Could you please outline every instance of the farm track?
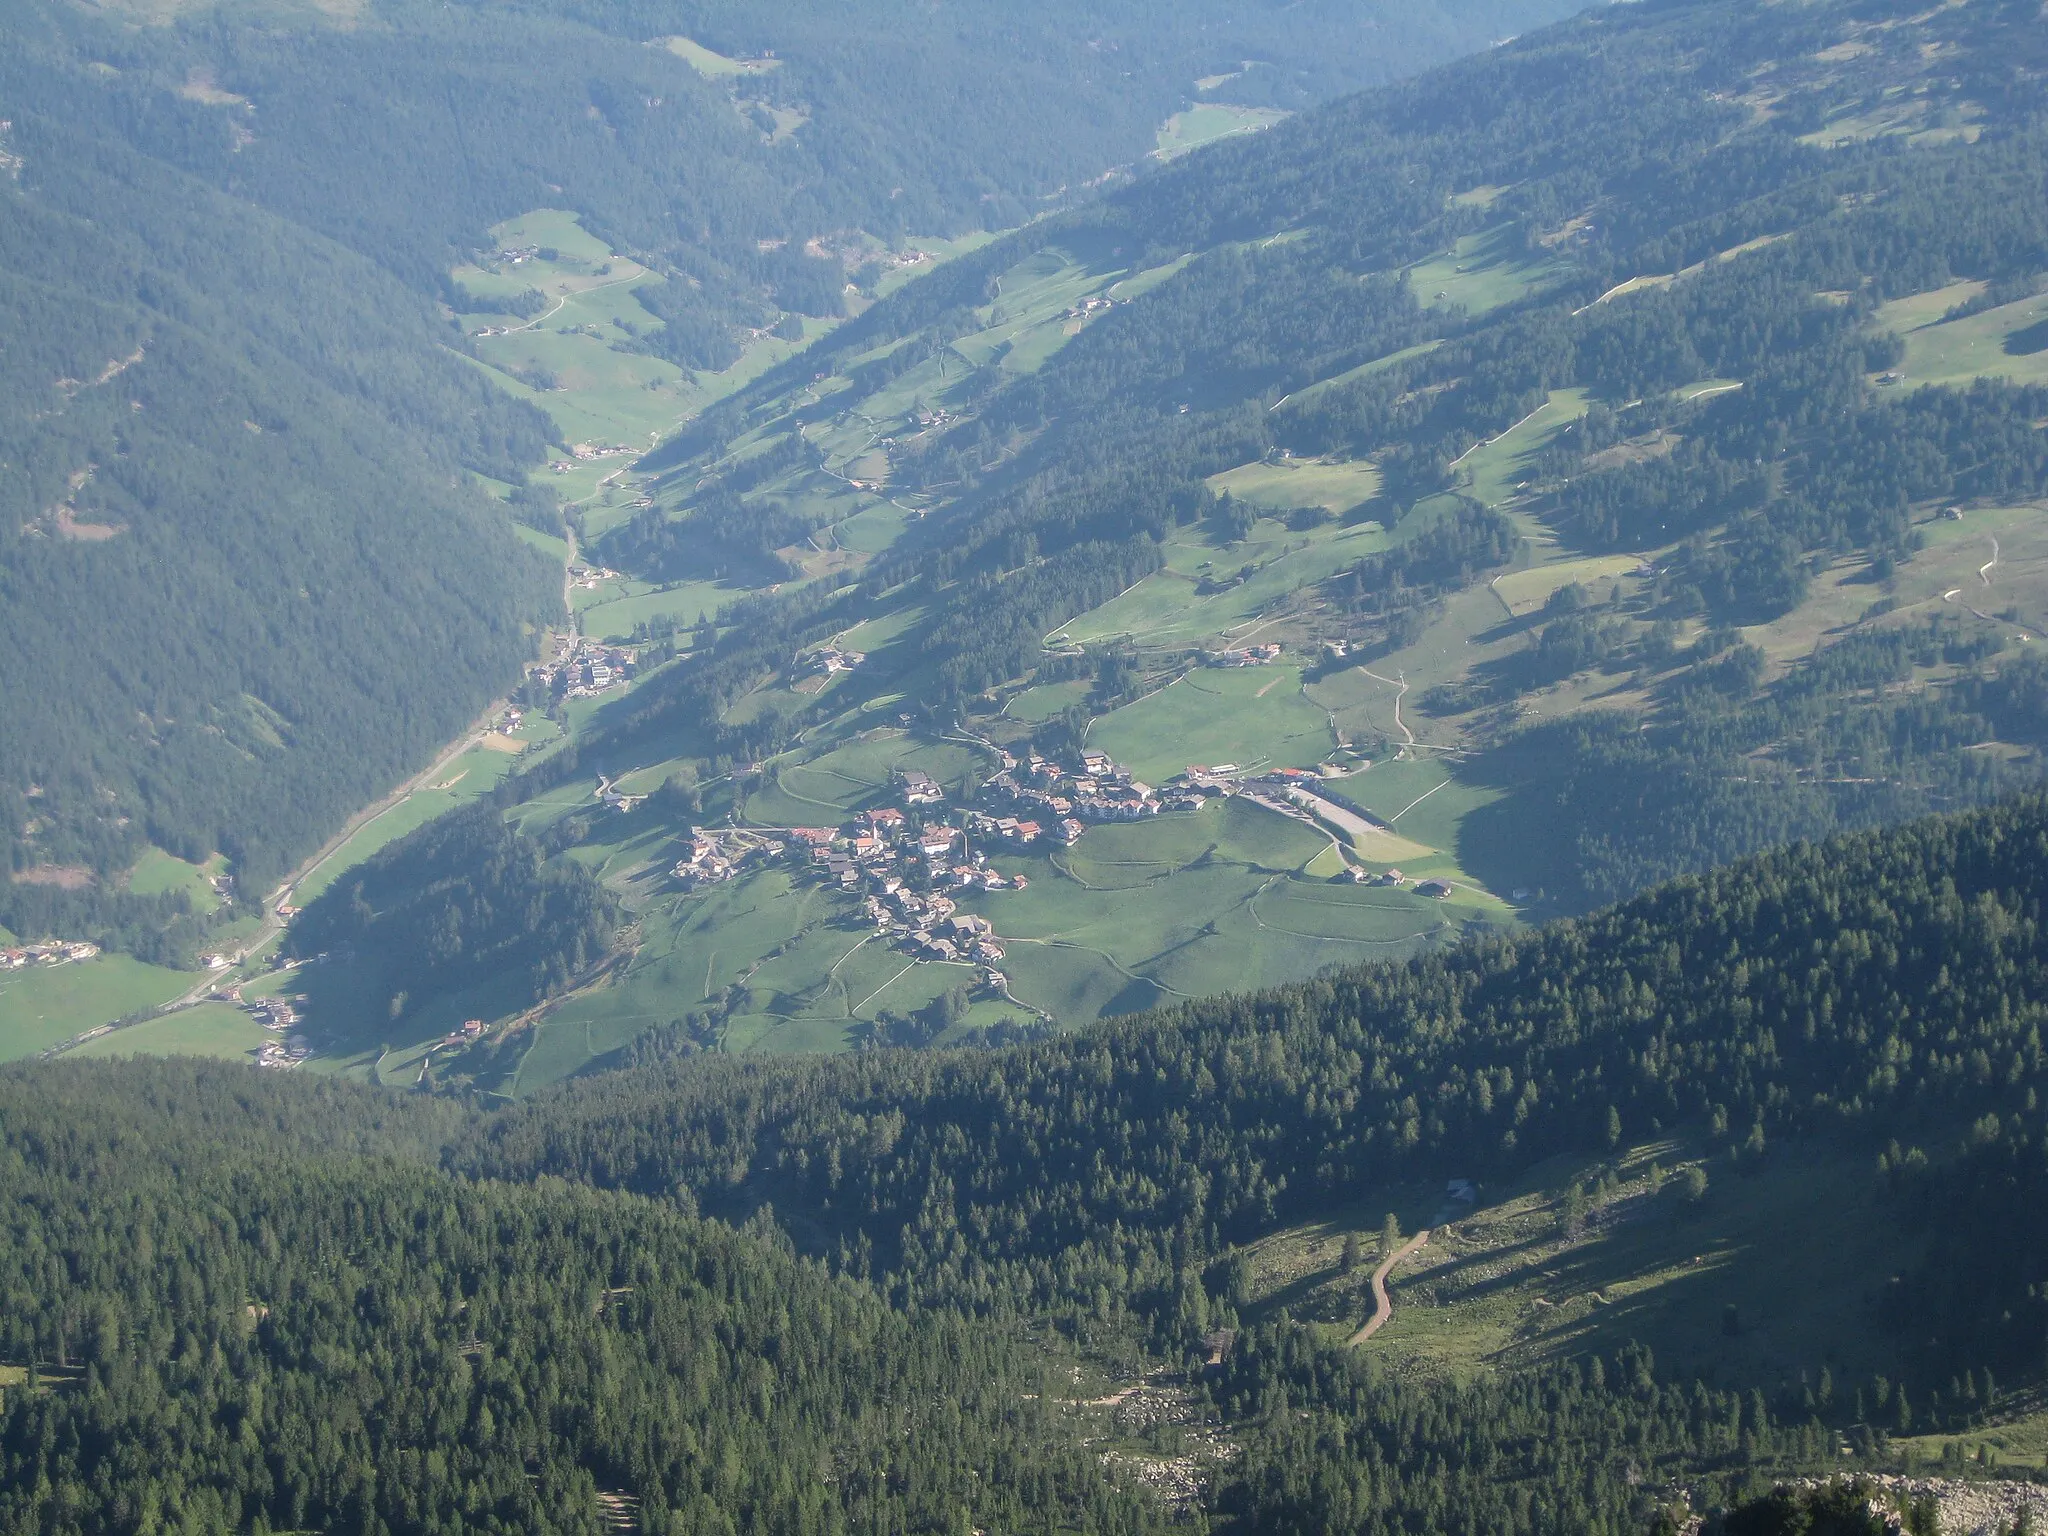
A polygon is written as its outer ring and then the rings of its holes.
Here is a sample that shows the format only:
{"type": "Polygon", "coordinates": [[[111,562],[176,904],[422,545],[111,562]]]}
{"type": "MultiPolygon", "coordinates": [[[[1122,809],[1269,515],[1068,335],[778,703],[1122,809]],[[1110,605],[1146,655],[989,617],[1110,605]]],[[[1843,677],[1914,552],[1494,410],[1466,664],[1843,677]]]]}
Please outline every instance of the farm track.
{"type": "Polygon", "coordinates": [[[1399,1261],[1415,1252],[1425,1245],[1430,1234],[1429,1229],[1424,1229],[1390,1255],[1380,1264],[1371,1277],[1371,1285],[1375,1306],[1374,1313],[1348,1341],[1355,1346],[1368,1340],[1391,1319],[1392,1305],[1386,1284],[1391,1271],[1399,1261]]]}
{"type": "Polygon", "coordinates": [[[1359,668],[1367,676],[1382,683],[1397,688],[1393,706],[1393,720],[1397,729],[1401,731],[1405,739],[1405,744],[1411,747],[1417,745],[1417,738],[1402,718],[1401,700],[1409,689],[1403,674],[1394,679],[1388,679],[1366,667],[1359,668]]]}

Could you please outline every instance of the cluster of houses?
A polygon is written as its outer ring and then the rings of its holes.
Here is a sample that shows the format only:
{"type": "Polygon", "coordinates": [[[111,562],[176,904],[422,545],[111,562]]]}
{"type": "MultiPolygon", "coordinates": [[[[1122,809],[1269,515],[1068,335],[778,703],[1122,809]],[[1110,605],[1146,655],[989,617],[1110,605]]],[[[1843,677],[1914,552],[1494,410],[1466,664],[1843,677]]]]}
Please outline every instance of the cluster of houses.
{"type": "Polygon", "coordinates": [[[1243,648],[1232,648],[1204,654],[1204,660],[1207,665],[1222,667],[1243,667],[1269,664],[1278,660],[1283,652],[1279,644],[1262,644],[1243,648]]]}
{"type": "MultiPolygon", "coordinates": [[[[968,832],[935,818],[913,821],[912,810],[944,804],[945,789],[920,770],[902,769],[894,776],[898,804],[874,808],[842,827],[796,827],[786,832],[748,828],[696,830],[672,872],[686,889],[697,889],[735,878],[747,868],[783,858],[830,887],[862,895],[875,930],[918,958],[993,966],[1004,954],[988,920],[959,912],[952,893],[1024,889],[1029,877],[1007,876],[990,865],[986,853],[969,849],[968,832]]],[[[1000,993],[1008,983],[993,969],[983,980],[1000,993]]]]}
{"type": "Polygon", "coordinates": [[[293,1035],[282,1041],[267,1041],[259,1047],[257,1054],[257,1066],[276,1070],[289,1070],[301,1066],[311,1055],[311,1047],[302,1035],[293,1035]]]}
{"type": "Polygon", "coordinates": [[[442,1043],[451,1046],[460,1046],[472,1043],[481,1038],[487,1029],[483,1019],[469,1019],[457,1028],[448,1032],[442,1043]]]}
{"type": "Polygon", "coordinates": [[[897,888],[883,895],[869,894],[865,907],[878,935],[888,938],[897,948],[920,959],[950,963],[975,963],[987,968],[983,981],[997,993],[1007,990],[1007,979],[996,967],[1005,953],[988,918],[958,912],[956,901],[940,893],[922,894],[897,884],[897,888]]]}
{"type": "Polygon", "coordinates": [[[246,1000],[241,985],[220,988],[212,993],[213,1000],[231,1005],[250,1017],[260,1028],[280,1039],[265,1042],[258,1050],[258,1065],[279,1069],[294,1068],[310,1056],[310,1046],[304,1035],[293,1032],[303,1018],[296,1004],[303,999],[279,996],[246,1000]]]}
{"type": "Polygon", "coordinates": [[[1069,308],[1063,313],[1063,318],[1069,320],[1082,320],[1107,311],[1114,307],[1115,301],[1103,295],[1095,295],[1087,298],[1080,303],[1069,308]]]}
{"type": "Polygon", "coordinates": [[[100,953],[98,946],[84,942],[54,940],[0,949],[0,970],[18,970],[37,964],[52,966],[93,959],[100,953]]]}
{"type": "Polygon", "coordinates": [[[535,667],[529,677],[564,697],[573,699],[597,696],[630,680],[637,665],[637,650],[606,645],[576,634],[558,637],[551,658],[535,667]]]}
{"type": "Polygon", "coordinates": [[[572,586],[587,590],[594,590],[605,582],[620,579],[620,573],[605,567],[577,564],[570,567],[568,577],[572,586]]]}
{"type": "Polygon", "coordinates": [[[1018,811],[1019,815],[977,815],[970,817],[969,829],[1024,848],[1044,840],[1071,847],[1090,823],[1138,821],[1168,811],[1199,809],[1206,794],[1224,792],[1182,779],[1160,791],[1136,779],[1130,770],[1099,751],[1083,751],[1077,765],[1060,764],[1033,751],[1020,761],[1006,752],[1001,757],[1001,770],[983,785],[983,799],[998,809],[1018,811]]]}
{"type": "Polygon", "coordinates": [[[858,669],[866,660],[866,653],[842,649],[829,644],[798,658],[792,668],[792,680],[811,678],[828,678],[858,669]]]}
{"type": "Polygon", "coordinates": [[[783,834],[743,828],[694,831],[681,859],[673,867],[672,873],[685,889],[695,889],[732,879],[748,865],[771,862],[783,855],[788,845],[783,834]]]}
{"type": "MultiPolygon", "coordinates": [[[[1387,888],[1399,888],[1407,884],[1407,878],[1397,867],[1375,873],[1354,865],[1347,872],[1347,879],[1356,884],[1387,888]]],[[[1439,878],[1431,878],[1416,881],[1412,888],[1415,894],[1437,900],[1447,899],[1456,890],[1452,882],[1439,878]]]]}

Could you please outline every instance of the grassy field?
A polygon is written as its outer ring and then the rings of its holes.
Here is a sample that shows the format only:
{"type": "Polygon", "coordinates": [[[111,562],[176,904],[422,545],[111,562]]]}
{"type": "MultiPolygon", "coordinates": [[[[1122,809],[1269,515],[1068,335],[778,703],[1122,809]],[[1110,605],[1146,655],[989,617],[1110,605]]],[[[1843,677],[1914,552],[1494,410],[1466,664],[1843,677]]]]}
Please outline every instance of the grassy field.
{"type": "MultiPolygon", "coordinates": [[[[1553,391],[1544,405],[1497,437],[1468,451],[1456,464],[1461,482],[1476,499],[1497,506],[1512,500],[1534,457],[1567,427],[1585,416],[1591,401],[1584,389],[1553,391]]],[[[1532,520],[1525,520],[1537,538],[1547,540],[1549,535],[1537,529],[1532,520]]]]}
{"type": "Polygon", "coordinates": [[[1920,525],[1924,546],[1882,583],[1874,582],[1867,564],[1859,559],[1841,560],[1817,575],[1799,607],[1772,622],[1745,630],[1745,638],[1763,648],[1775,668],[1787,668],[1862,626],[1918,623],[1936,614],[1973,611],[1993,617],[2009,642],[2032,644],[2048,631],[2048,507],[2027,504],[2011,507],[1972,508],[1959,520],[1938,519],[1920,525]],[[1882,599],[1893,605],[1888,613],[1872,617],[1869,610],[1882,599]]]}
{"type": "Polygon", "coordinates": [[[1092,690],[1092,684],[1084,680],[1036,685],[1009,699],[1004,712],[1015,720],[1034,725],[1055,717],[1070,707],[1085,704],[1092,690]]]}
{"type": "MultiPolygon", "coordinates": [[[[977,367],[997,363],[1008,373],[1032,373],[1082,328],[1082,321],[1067,312],[1128,275],[1128,269],[1106,254],[1051,245],[1036,252],[1002,274],[985,329],[956,339],[952,349],[977,367]]],[[[863,413],[874,418],[901,417],[921,394],[928,399],[936,386],[966,382],[955,365],[950,373],[942,373],[943,363],[934,360],[903,376],[863,404],[863,413]]]]}
{"type": "Polygon", "coordinates": [[[1643,561],[1636,555],[1605,555],[1558,560],[1524,570],[1510,572],[1495,579],[1491,585],[1503,604],[1518,618],[1540,610],[1552,594],[1563,587],[1576,583],[1592,588],[1636,572],[1643,561]]]}
{"type": "Polygon", "coordinates": [[[1456,766],[1431,754],[1380,761],[1365,771],[1322,784],[1321,793],[1390,826],[1400,839],[1419,847],[1401,854],[1398,866],[1410,879],[1443,878],[1459,886],[1459,899],[1472,898],[1481,914],[1501,918],[1507,914],[1496,898],[1515,895],[1513,890],[1492,892],[1488,879],[1499,879],[1500,849],[1490,846],[1494,839],[1517,836],[1517,829],[1497,826],[1497,818],[1483,816],[1484,834],[1475,834],[1470,823],[1504,800],[1501,789],[1460,779],[1456,766]]]}
{"type": "Polygon", "coordinates": [[[84,1057],[152,1056],[194,1056],[253,1061],[257,1048],[272,1037],[240,1010],[225,1003],[203,1003],[145,1023],[112,1032],[87,1043],[71,1054],[84,1057]]]}
{"type": "Polygon", "coordinates": [[[1057,633],[1082,644],[1124,636],[1142,645],[1186,644],[1213,637],[1250,638],[1237,633],[1304,588],[1347,568],[1362,556],[1386,548],[1388,536],[1377,523],[1333,524],[1297,533],[1276,520],[1261,519],[1245,540],[1219,547],[1195,530],[1181,530],[1166,547],[1167,565],[1103,605],[1066,623],[1057,633]]]}
{"type": "Polygon", "coordinates": [[[1931,385],[1961,385],[1978,378],[1998,378],[2021,384],[2048,384],[2048,345],[2017,353],[2006,351],[2008,339],[2048,320],[2048,295],[2039,295],[1962,319],[1944,322],[1941,318],[1949,309],[1981,292],[1981,284],[1960,284],[1935,292],[1894,301],[1880,309],[1877,323],[1904,336],[1908,352],[1900,368],[1904,388],[1931,385]]]}
{"type": "Polygon", "coordinates": [[[103,955],[93,960],[54,966],[35,966],[0,974],[0,1061],[32,1056],[88,1029],[166,1003],[195,985],[196,974],[148,965],[123,955],[103,955]]]}
{"type": "Polygon", "coordinates": [[[1210,489],[1270,510],[1281,511],[1305,507],[1321,507],[1340,516],[1371,500],[1379,492],[1381,481],[1377,468],[1366,462],[1317,459],[1251,463],[1208,478],[1210,489]]]}
{"type": "Polygon", "coordinates": [[[1226,137],[1267,128],[1292,114],[1280,109],[1237,106],[1205,102],[1175,114],[1158,129],[1155,154],[1161,158],[1170,159],[1226,137]]]}
{"type": "Polygon", "coordinates": [[[293,898],[301,907],[326,890],[339,876],[385,846],[449,810],[471,802],[488,793],[511,768],[516,759],[512,754],[477,746],[445,766],[430,784],[424,784],[364,825],[296,885],[293,898]]]}
{"type": "Polygon", "coordinates": [[[1530,295],[1558,275],[1561,269],[1547,257],[1531,257],[1524,252],[1516,226],[1506,225],[1458,239],[1450,252],[1410,267],[1407,278],[1423,306],[1458,306],[1475,315],[1486,314],[1530,295]]]}
{"type": "Polygon", "coordinates": [[[1153,822],[1093,828],[1074,849],[1045,857],[999,862],[1033,876],[1028,891],[975,898],[975,906],[992,920],[1008,951],[1004,963],[1018,997],[1071,1022],[1148,1007],[1163,1001],[1278,984],[1331,966],[1398,953],[1452,933],[1446,910],[1422,897],[1334,883],[1306,874],[1330,846],[1323,833],[1244,801],[1232,800],[1153,822]]]}
{"type": "Polygon", "coordinates": [[[1203,668],[1188,674],[1165,689],[1095,720],[1088,731],[1087,743],[1131,767],[1140,779],[1156,784],[1194,763],[1305,767],[1321,762],[1335,746],[1325,712],[1303,699],[1299,668],[1272,665],[1232,669],[1203,668]]]}
{"type": "Polygon", "coordinates": [[[966,746],[921,741],[895,728],[878,728],[807,760],[778,759],[766,785],[748,798],[747,819],[757,825],[838,825],[856,811],[887,799],[885,791],[897,769],[919,769],[956,792],[970,773],[986,774],[990,768],[980,753],[966,746]]]}
{"type": "Polygon", "coordinates": [[[1306,402],[1323,392],[1362,378],[1370,377],[1418,357],[1426,356],[1442,345],[1441,340],[1431,340],[1365,363],[1310,385],[1288,397],[1291,402],[1306,402]]]}
{"type": "MultiPolygon", "coordinates": [[[[589,234],[570,211],[542,208],[496,226],[491,233],[501,249],[541,248],[555,253],[548,261],[537,256],[494,270],[464,264],[451,273],[459,291],[504,298],[535,289],[549,306],[531,319],[482,312],[461,317],[495,383],[547,411],[568,442],[617,443],[643,450],[695,414],[804,345],[763,335],[747,341],[740,361],[721,374],[693,373],[623,345],[661,323],[634,297],[637,290],[664,280],[589,234]]],[[[622,459],[577,463],[567,475],[546,474],[566,501],[581,502],[591,494],[591,468],[607,474],[628,462],[622,459]]],[[[806,327],[806,340],[830,327],[806,327]]]]}
{"type": "Polygon", "coordinates": [[[1392,1211],[1406,1234],[1429,1227],[1430,1241],[1393,1274],[1393,1319],[1364,1347],[1403,1373],[1464,1378],[1489,1369],[1612,1349],[1631,1339],[1651,1346],[1662,1370],[1791,1384],[1828,1366],[1844,1393],[1886,1368],[1892,1352],[1866,1305],[1841,1300],[1867,1295],[1871,1276],[1895,1273],[1907,1262],[1891,1215],[1878,1205],[1863,1160],[1792,1148],[1774,1149],[1759,1163],[1739,1167],[1700,1141],[1658,1138],[1614,1155],[1553,1158],[1510,1186],[1482,1189],[1476,1209],[1445,1208],[1442,1183],[1383,1189],[1254,1245],[1248,1252],[1254,1318],[1281,1308],[1344,1339],[1370,1314],[1369,1261],[1347,1276],[1339,1263],[1346,1234],[1359,1233],[1370,1257],[1384,1215],[1392,1211]],[[1680,1173],[1697,1164],[1709,1175],[1704,1199],[1688,1199],[1680,1173]],[[1567,1224],[1566,1195],[1575,1182],[1586,1194],[1583,1222],[1567,1224]]]}
{"type": "Polygon", "coordinates": [[[736,59],[718,53],[685,36],[671,36],[655,39],[655,44],[682,59],[705,78],[718,79],[763,75],[780,68],[782,61],[776,58],[736,59]]]}
{"type": "Polygon", "coordinates": [[[143,896],[183,893],[195,911],[203,913],[215,910],[221,901],[207,877],[225,871],[225,861],[217,855],[202,866],[189,863],[157,848],[150,848],[127,875],[127,887],[132,894],[143,896]]]}
{"type": "Polygon", "coordinates": [[[714,617],[727,605],[748,593],[748,589],[719,582],[683,582],[665,589],[638,582],[609,583],[590,595],[598,600],[577,607],[581,632],[600,641],[627,640],[639,625],[671,619],[684,628],[694,627],[702,618],[714,617]]]}
{"type": "Polygon", "coordinates": [[[1402,726],[1422,743],[1453,747],[1463,745],[1463,730],[1455,721],[1435,718],[1420,710],[1420,698],[1434,685],[1462,680],[1472,666],[1503,656],[1527,643],[1525,636],[1513,631],[1503,601],[1482,584],[1445,598],[1440,611],[1414,644],[1370,664],[1326,675],[1311,686],[1311,699],[1334,712],[1339,729],[1348,741],[1379,736],[1399,747],[1406,741],[1402,726]],[[1397,695],[1402,703],[1399,723],[1393,716],[1397,695]]]}

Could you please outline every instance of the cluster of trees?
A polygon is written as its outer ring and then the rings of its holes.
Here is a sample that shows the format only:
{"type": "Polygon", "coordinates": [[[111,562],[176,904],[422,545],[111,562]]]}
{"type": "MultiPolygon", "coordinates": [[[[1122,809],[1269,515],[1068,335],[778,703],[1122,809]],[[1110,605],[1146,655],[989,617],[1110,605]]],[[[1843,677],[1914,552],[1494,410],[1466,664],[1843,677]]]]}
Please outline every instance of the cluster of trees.
{"type": "MultiPolygon", "coordinates": [[[[310,903],[288,931],[289,949],[300,958],[341,951],[354,954],[347,985],[369,985],[394,1020],[448,993],[488,984],[495,1009],[509,1011],[550,995],[582,975],[607,952],[622,915],[618,900],[587,867],[571,859],[551,859],[542,844],[507,824],[495,807],[486,801],[441,816],[375,854],[310,903]]],[[[308,984],[317,1003],[322,978],[317,972],[308,984]]]]}
{"type": "MultiPolygon", "coordinates": [[[[1238,1528],[1292,1533],[1483,1530],[1507,1533],[1637,1531],[1683,1526],[1689,1508],[1672,1498],[1669,1482],[1683,1476],[1700,1506],[1740,1500],[1769,1466],[1825,1464],[1835,1437],[1815,1424],[1785,1424],[1754,1394],[1658,1381],[1652,1353],[1640,1347],[1466,1384],[1440,1383],[1418,1387],[1347,1348],[1318,1345],[1302,1330],[1260,1328],[1244,1334],[1208,1390],[1231,1418],[1261,1423],[1262,1431],[1216,1493],[1217,1510],[1238,1528]]],[[[1867,1508],[1870,1491],[1843,1484],[1817,1494],[1769,1494],[1728,1511],[1724,1530],[1786,1536],[1821,1528],[1836,1536],[1879,1536],[1888,1526],[1867,1508]],[[1861,1518],[1814,1528],[1779,1514],[1781,1503],[1798,1515],[1816,1498],[1861,1518]]]]}
{"type": "Polygon", "coordinates": [[[627,1523],[654,1536],[896,1529],[1046,1528],[1135,1536],[1169,1523],[1147,1494],[1111,1476],[1065,1426],[1043,1360],[1015,1335],[956,1316],[903,1314],[795,1256],[769,1223],[744,1231],[690,1219],[667,1205],[565,1186],[481,1185],[439,1174],[420,1161],[450,1118],[445,1104],[401,1110],[380,1093],[252,1082],[243,1071],[170,1066],[18,1073],[0,1079],[0,1356],[26,1375],[0,1392],[0,1530],[344,1529],[368,1532],[553,1531],[593,1536],[627,1523]]]}

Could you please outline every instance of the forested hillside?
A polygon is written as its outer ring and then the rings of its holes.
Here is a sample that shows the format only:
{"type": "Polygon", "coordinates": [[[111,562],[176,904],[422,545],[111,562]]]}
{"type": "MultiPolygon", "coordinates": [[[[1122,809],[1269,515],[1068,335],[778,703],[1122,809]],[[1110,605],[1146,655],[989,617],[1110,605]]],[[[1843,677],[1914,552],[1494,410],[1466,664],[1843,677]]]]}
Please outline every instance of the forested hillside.
{"type": "MultiPolygon", "coordinates": [[[[1910,1179],[1959,1144],[2006,1145],[2020,1181],[2038,1178],[2048,981],[2040,924],[2048,862],[2048,801],[2034,798],[1971,815],[1794,848],[1667,886],[1581,921],[1255,996],[1188,1005],[1056,1041],[1002,1052],[895,1053],[774,1064],[698,1058],[588,1078],[475,1127],[455,1165],[498,1179],[554,1174],[657,1195],[681,1189],[701,1208],[739,1216],[765,1203],[858,1269],[887,1275],[897,1296],[986,1308],[1135,1306],[1171,1339],[1202,1329],[1226,1247],[1357,1192],[1459,1177],[1501,1180],[1561,1152],[1595,1154],[1693,1124],[1731,1167],[1767,1158],[1782,1138],[1832,1139],[1910,1179]]],[[[2000,1266],[2001,1307],[2031,1320],[2032,1252],[2000,1266]]],[[[1984,1335],[1961,1308],[1929,1374],[1944,1378],[1984,1335]]],[[[1998,1224],[1990,1201],[1975,1206],[1988,1244],[1998,1224]]],[[[1995,1353],[2037,1367],[2024,1340],[1995,1353]]]]}
{"type": "Polygon", "coordinates": [[[497,394],[440,343],[431,307],[365,260],[221,194],[124,144],[89,107],[94,81],[56,52],[29,44],[0,57],[9,162],[0,186],[0,270],[11,326],[0,359],[0,457],[13,467],[0,483],[0,660],[12,702],[0,723],[0,815],[13,882],[0,891],[0,922],[24,935],[114,936],[177,959],[186,951],[146,898],[127,897],[118,878],[150,843],[195,863],[224,852],[247,893],[259,896],[327,831],[417,765],[512,681],[556,600],[557,577],[464,471],[516,477],[553,434],[539,413],[497,394]]]}
{"type": "MultiPolygon", "coordinates": [[[[297,1113],[310,1093],[247,1095],[234,1075],[171,1070],[95,1083],[88,1130],[48,1113],[42,1078],[0,1087],[6,1244],[0,1355],[19,1369],[0,1396],[0,1529],[129,1530],[156,1522],[225,1529],[462,1530],[830,1531],[858,1525],[1056,1524],[1081,1531],[1146,1531],[1166,1523],[1140,1492],[1106,1476],[1059,1425],[1030,1350],[961,1318],[910,1318],[794,1259],[768,1228],[742,1233],[590,1190],[468,1185],[403,1158],[319,1155],[316,1126],[249,1136],[230,1111],[202,1129],[189,1117],[211,1109],[297,1113]],[[170,1122],[147,1111],[151,1091],[178,1094],[185,1112],[170,1122]]],[[[375,1096],[351,1094],[345,1113],[378,1115],[375,1096]]]]}
{"type": "MultiPolygon", "coordinates": [[[[595,1079],[507,1111],[197,1064],[49,1065],[0,1071],[0,1519],[10,1531],[132,1528],[149,1520],[296,1528],[719,1531],[1018,1524],[1097,1530],[1667,1530],[1800,1471],[1895,1468],[1908,1424],[1972,1426],[2040,1378],[2037,1225],[2010,1220],[2041,1183],[2042,890],[2048,802],[2037,800],[1765,857],[1536,934],[1238,1002],[1202,1004],[1011,1051],[753,1067],[703,1060],[595,1079]],[[1583,1347],[1534,1367],[1417,1374],[1274,1308],[1239,1318],[1240,1238],[1415,1176],[1502,1179],[1564,1149],[1617,1146],[1685,1127],[1710,1139],[1716,1180],[1769,1179],[1776,1161],[1831,1147],[1878,1170],[1871,1208],[1897,1223],[1904,1272],[1885,1295],[1837,1297],[1890,1351],[1884,1376],[1835,1393],[1823,1361],[1780,1359],[1768,1376],[1677,1377],[1642,1345],[1583,1347]],[[1960,1251],[1981,1261],[1953,1307],[1912,1263],[1960,1251]],[[739,1228],[697,1214],[699,1202],[751,1217],[739,1228]]],[[[1742,1517],[1771,1536],[1809,1528],[1790,1496],[1742,1517]]]]}
{"type": "Polygon", "coordinates": [[[570,208],[601,238],[672,276],[655,301],[665,324],[647,338],[653,351],[694,368],[728,367],[750,327],[770,325],[780,311],[837,317],[849,275],[909,238],[1011,228],[1152,151],[1159,124],[1193,101],[1291,109],[1410,72],[1568,11],[1562,0],[1481,0],[1244,12],[1226,5],[1109,7],[1072,0],[1023,15],[989,3],[951,9],[942,19],[894,1],[776,6],[655,0],[625,6],[558,3],[441,6],[390,0],[364,9],[366,24],[327,26],[224,19],[199,6],[177,27],[118,33],[51,7],[43,19],[84,60],[115,68],[96,90],[120,132],[218,185],[354,248],[426,294],[448,292],[447,269],[485,245],[490,227],[539,207],[570,208]]]}

